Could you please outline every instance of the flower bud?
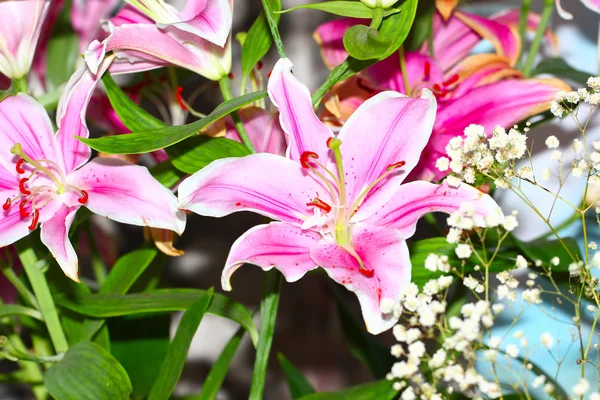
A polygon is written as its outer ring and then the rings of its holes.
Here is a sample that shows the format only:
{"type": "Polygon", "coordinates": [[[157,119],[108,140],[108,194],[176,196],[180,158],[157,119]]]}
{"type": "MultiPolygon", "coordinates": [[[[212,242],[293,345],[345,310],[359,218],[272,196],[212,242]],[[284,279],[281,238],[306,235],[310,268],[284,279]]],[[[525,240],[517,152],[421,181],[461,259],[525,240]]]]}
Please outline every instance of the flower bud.
{"type": "Polygon", "coordinates": [[[360,0],[364,5],[370,8],[381,8],[385,9],[390,7],[394,5],[399,0],[360,0]]]}

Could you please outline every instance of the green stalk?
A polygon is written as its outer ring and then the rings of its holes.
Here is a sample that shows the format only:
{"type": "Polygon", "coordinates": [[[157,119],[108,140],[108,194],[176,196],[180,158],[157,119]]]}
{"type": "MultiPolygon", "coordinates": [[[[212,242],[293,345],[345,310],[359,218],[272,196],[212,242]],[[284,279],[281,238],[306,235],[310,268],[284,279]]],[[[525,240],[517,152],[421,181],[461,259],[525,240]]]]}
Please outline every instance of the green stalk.
{"type": "Polygon", "coordinates": [[[405,88],[406,95],[410,97],[411,96],[411,92],[408,77],[406,62],[404,47],[405,46],[400,46],[399,50],[400,64],[403,81],[405,88]]]}
{"type": "MultiPolygon", "coordinates": [[[[240,117],[237,111],[234,111],[231,115],[242,142],[252,153],[256,153],[255,147],[248,136],[240,117]]],[[[224,76],[219,80],[219,84],[221,91],[223,97],[225,101],[229,100],[233,97],[232,94],[231,87],[228,76],[224,76]]]]}
{"type": "Polygon", "coordinates": [[[261,301],[260,314],[261,314],[260,333],[251,386],[249,400],[262,400],[263,398],[269,356],[273,338],[281,287],[281,274],[276,271],[269,271],[264,274],[263,281],[263,293],[261,301]]]}
{"type": "Polygon", "coordinates": [[[278,21],[274,18],[273,11],[269,4],[269,0],[262,0],[262,4],[264,9],[265,16],[268,24],[280,58],[287,58],[280,35],[278,28],[278,21]]]}
{"type": "Polygon", "coordinates": [[[373,9],[373,17],[370,24],[370,28],[376,29],[377,30],[380,26],[383,20],[384,15],[384,11],[382,7],[378,7],[373,9]]]}
{"type": "MultiPolygon", "coordinates": [[[[43,382],[43,375],[39,364],[33,362],[20,360],[18,363],[21,368],[21,370],[26,377],[30,378],[32,382],[39,382],[41,383],[31,385],[31,389],[38,400],[44,400],[49,398],[48,392],[44,385],[40,382],[43,382]]],[[[27,353],[27,349],[20,337],[16,334],[11,334],[8,338],[12,345],[18,350],[24,353],[27,353]]]]}
{"type": "Polygon", "coordinates": [[[21,92],[27,94],[28,92],[28,86],[27,82],[26,77],[20,77],[22,78],[17,78],[13,80],[13,84],[15,89],[17,93],[21,92]]]}
{"type": "Polygon", "coordinates": [[[17,275],[13,269],[12,262],[13,261],[9,261],[9,264],[5,264],[0,258],[0,268],[2,272],[8,281],[12,284],[28,306],[32,307],[39,310],[39,306],[37,301],[35,297],[27,287],[17,275]]]}
{"type": "Polygon", "coordinates": [[[531,45],[526,63],[524,67],[523,71],[525,78],[530,78],[532,70],[534,61],[539,49],[542,40],[550,19],[552,15],[554,8],[554,0],[545,0],[544,8],[542,14],[540,22],[534,39],[531,45]]]}
{"type": "Polygon", "coordinates": [[[99,287],[103,285],[106,279],[107,275],[107,270],[106,266],[99,253],[98,247],[94,239],[94,235],[92,229],[92,225],[91,221],[87,221],[85,228],[86,236],[88,244],[90,250],[90,254],[93,272],[99,287]]]}
{"type": "Polygon", "coordinates": [[[530,10],[531,0],[521,0],[523,1],[521,9],[520,17],[519,22],[519,34],[521,42],[521,53],[519,56],[520,60],[519,61],[519,66],[522,62],[522,57],[524,53],[526,42],[527,18],[530,10]]]}
{"type": "Polygon", "coordinates": [[[67,340],[61,325],[55,305],[44,273],[38,268],[37,264],[38,260],[33,249],[30,245],[26,244],[21,241],[16,244],[19,256],[34,292],[51,339],[54,349],[58,353],[65,353],[69,348],[67,340]]]}

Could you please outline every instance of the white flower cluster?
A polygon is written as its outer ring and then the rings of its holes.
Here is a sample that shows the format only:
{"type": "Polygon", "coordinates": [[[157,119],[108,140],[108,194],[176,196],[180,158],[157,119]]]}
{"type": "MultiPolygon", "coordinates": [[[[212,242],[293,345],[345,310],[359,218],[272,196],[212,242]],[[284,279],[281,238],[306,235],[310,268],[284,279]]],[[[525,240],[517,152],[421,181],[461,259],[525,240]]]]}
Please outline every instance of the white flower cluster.
{"type": "MultiPolygon", "coordinates": [[[[436,161],[436,166],[441,172],[451,171],[454,175],[448,177],[448,184],[455,187],[462,181],[471,184],[475,183],[477,174],[491,175],[498,176],[495,183],[501,187],[507,187],[506,181],[511,179],[514,175],[514,168],[507,168],[506,164],[524,157],[527,151],[526,135],[519,131],[516,126],[507,131],[499,126],[494,129],[489,140],[483,126],[472,124],[465,129],[464,137],[458,136],[450,140],[446,148],[447,157],[442,157],[436,161]]],[[[529,128],[523,129],[526,133],[529,128]]]]}
{"type": "Polygon", "coordinates": [[[581,88],[576,91],[572,91],[568,92],[564,91],[559,91],[551,103],[551,107],[550,109],[551,113],[557,117],[562,118],[567,112],[567,114],[571,112],[581,103],[587,103],[592,106],[598,106],[600,103],[600,77],[590,77],[587,82],[588,88],[581,88]]]}
{"type": "MultiPolygon", "coordinates": [[[[393,327],[393,333],[398,343],[392,347],[391,352],[399,361],[394,364],[387,378],[396,381],[393,386],[398,390],[402,390],[401,399],[405,400],[416,399],[445,399],[445,393],[451,393],[457,389],[474,397],[487,396],[493,398],[500,395],[500,388],[496,383],[488,381],[476,371],[471,362],[468,367],[462,364],[461,359],[474,360],[479,345],[483,340],[485,330],[491,328],[494,322],[494,314],[503,311],[501,303],[492,307],[485,300],[463,305],[459,315],[449,318],[447,326],[444,322],[446,309],[443,291],[449,287],[453,279],[447,275],[428,281],[421,293],[415,284],[408,285],[401,297],[401,306],[405,311],[406,321],[393,327]],[[439,338],[437,330],[444,329],[444,339],[440,347],[431,355],[427,354],[425,340],[439,338]],[[425,378],[423,371],[431,372],[432,378],[425,378]]],[[[438,271],[440,262],[446,269],[447,259],[433,255],[429,259],[429,268],[438,271]]]]}

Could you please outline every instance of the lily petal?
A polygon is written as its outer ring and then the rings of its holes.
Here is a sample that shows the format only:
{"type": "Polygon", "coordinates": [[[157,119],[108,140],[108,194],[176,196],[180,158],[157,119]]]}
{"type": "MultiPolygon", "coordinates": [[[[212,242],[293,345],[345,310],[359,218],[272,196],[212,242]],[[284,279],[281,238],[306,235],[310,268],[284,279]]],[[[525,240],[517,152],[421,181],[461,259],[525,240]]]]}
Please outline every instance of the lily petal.
{"type": "Polygon", "coordinates": [[[267,225],[256,226],[244,233],[233,245],[229,254],[222,276],[222,288],[227,291],[231,291],[230,277],[238,268],[247,263],[256,265],[267,271],[275,268],[283,274],[287,282],[294,282],[300,279],[309,271],[318,267],[310,255],[310,249],[318,242],[321,237],[318,233],[304,230],[289,224],[274,222],[267,225]]]}
{"type": "Polygon", "coordinates": [[[314,33],[313,37],[320,47],[323,59],[328,68],[332,69],[339,65],[344,61],[348,54],[343,45],[343,37],[347,29],[357,24],[369,24],[368,20],[348,18],[343,18],[321,24],[314,33]]]}
{"type": "Polygon", "coordinates": [[[145,167],[134,165],[118,159],[96,158],[78,170],[71,173],[67,178],[68,183],[88,193],[88,200],[84,205],[93,212],[119,222],[142,226],[169,229],[181,234],[185,227],[185,213],[178,210],[176,197],[166,188],[153,178],[145,167]]]}
{"type": "MultiPolygon", "coordinates": [[[[18,204],[14,204],[7,212],[0,209],[0,248],[4,247],[16,242],[30,233],[27,222],[24,222],[22,217],[21,217],[18,204]]],[[[0,191],[1,196],[2,194],[4,200],[9,196],[14,197],[13,193],[0,191]]],[[[1,204],[5,204],[3,200],[1,204]]]]}
{"type": "Polygon", "coordinates": [[[444,19],[444,20],[448,20],[451,16],[454,11],[454,10],[458,5],[459,0],[436,0],[435,3],[437,9],[444,19]]]}
{"type": "MultiPolygon", "coordinates": [[[[481,40],[481,36],[463,22],[453,15],[448,21],[444,21],[442,16],[437,12],[433,17],[433,53],[435,58],[444,69],[448,69],[455,65],[455,64],[469,55],[475,47],[481,40]]],[[[431,44],[427,41],[422,47],[420,52],[424,54],[429,54],[431,44]]]]}
{"type": "Polygon", "coordinates": [[[299,160],[301,154],[307,151],[317,153],[322,163],[328,160],[329,150],[326,143],[329,138],[333,137],[331,130],[322,123],[313,110],[310,93],[307,87],[298,80],[291,72],[292,64],[289,59],[280,59],[275,65],[268,83],[268,92],[271,100],[279,110],[281,127],[287,135],[288,143],[287,156],[293,160],[299,160]]]}
{"type": "MultiPolygon", "coordinates": [[[[239,110],[239,114],[241,118],[249,138],[254,145],[257,152],[269,153],[284,156],[286,149],[286,136],[279,123],[279,115],[258,107],[251,106],[239,110]]],[[[226,136],[231,139],[241,142],[238,132],[233,123],[233,121],[229,116],[226,120],[226,136]]]]}
{"type": "Polygon", "coordinates": [[[64,205],[58,209],[53,217],[47,220],[41,224],[41,241],[50,251],[65,274],[65,275],[78,283],[78,257],[68,236],[69,230],[73,222],[78,207],[71,208],[64,205]]]}
{"type": "Polygon", "coordinates": [[[58,130],[56,134],[56,139],[62,152],[66,174],[82,166],[91,157],[91,149],[86,145],[75,138],[80,137],[85,138],[89,137],[89,132],[86,121],[86,112],[88,104],[96,87],[102,76],[114,58],[112,56],[107,58],[100,64],[98,73],[94,76],[85,64],[81,65],[68,82],[60,99],[57,111],[57,120],[58,130]]]}
{"type": "Polygon", "coordinates": [[[404,162],[403,166],[392,172],[378,184],[369,190],[354,219],[356,222],[366,218],[389,200],[398,186],[416,165],[423,149],[429,141],[436,114],[436,99],[429,90],[423,90],[420,98],[411,98],[396,92],[383,92],[364,102],[343,126],[338,136],[342,143],[341,150],[346,178],[346,190],[349,202],[359,201],[359,196],[380,177],[387,173],[389,167],[400,162],[404,162]]]}
{"type": "Polygon", "coordinates": [[[597,13],[600,13],[600,1],[598,0],[581,0],[582,3],[588,8],[593,11],[597,13]]]}
{"type": "Polygon", "coordinates": [[[474,223],[478,226],[483,226],[485,216],[496,215],[501,218],[502,212],[497,203],[488,195],[473,187],[463,183],[457,188],[451,187],[444,182],[439,185],[423,181],[416,181],[401,185],[391,200],[371,217],[363,222],[375,225],[381,225],[398,230],[403,238],[407,239],[413,236],[416,230],[417,221],[426,214],[432,212],[442,212],[450,214],[460,209],[461,205],[468,203],[472,204],[475,210],[474,223]]]}
{"type": "Polygon", "coordinates": [[[352,244],[354,250],[361,259],[367,269],[373,271],[372,275],[360,273],[360,266],[356,258],[332,240],[324,239],[318,242],[311,250],[311,256],[316,263],[325,269],[328,275],[334,280],[356,294],[359,300],[367,329],[371,334],[378,334],[391,328],[398,320],[391,315],[385,315],[380,312],[381,299],[391,299],[398,303],[403,288],[411,281],[411,264],[407,246],[398,231],[384,227],[377,227],[358,222],[353,229],[352,244]]]}
{"type": "Polygon", "coordinates": [[[312,213],[307,205],[318,195],[324,202],[330,202],[326,189],[310,175],[306,174],[300,164],[280,156],[264,153],[259,153],[240,158],[228,158],[215,161],[182,182],[178,189],[181,209],[189,210],[204,216],[221,217],[240,211],[252,211],[280,221],[301,225],[312,213]]]}
{"type": "Polygon", "coordinates": [[[62,166],[62,152],[56,143],[51,122],[44,108],[31,97],[22,93],[15,96],[9,96],[0,102],[0,165],[7,171],[13,171],[18,158],[10,152],[15,143],[21,144],[23,151],[31,158],[35,160],[50,160],[62,166]]]}
{"type": "Polygon", "coordinates": [[[229,0],[187,0],[184,10],[180,14],[183,20],[179,22],[164,24],[157,23],[158,28],[166,28],[166,31],[173,32],[173,28],[188,32],[203,39],[207,40],[219,46],[223,47],[230,33],[232,22],[232,8],[229,0]]]}

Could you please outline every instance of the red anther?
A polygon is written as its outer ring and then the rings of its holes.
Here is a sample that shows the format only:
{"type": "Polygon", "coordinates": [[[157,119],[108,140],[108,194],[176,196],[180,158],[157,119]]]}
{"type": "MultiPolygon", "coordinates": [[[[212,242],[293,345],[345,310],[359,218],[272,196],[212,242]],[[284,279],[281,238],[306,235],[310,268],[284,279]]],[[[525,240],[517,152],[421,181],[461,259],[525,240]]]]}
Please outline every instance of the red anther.
{"type": "Polygon", "coordinates": [[[434,84],[433,86],[433,90],[438,93],[441,92],[442,89],[440,85],[438,84],[434,84]]]}
{"type": "Polygon", "coordinates": [[[22,194],[26,195],[30,195],[32,193],[25,187],[25,183],[30,179],[26,178],[22,178],[19,182],[19,189],[22,194]]]}
{"type": "Polygon", "coordinates": [[[359,272],[364,276],[368,278],[370,278],[374,276],[374,270],[369,270],[361,268],[359,268],[359,272]]]}
{"type": "Polygon", "coordinates": [[[270,78],[272,73],[272,71],[267,74],[267,78],[270,78]]]}
{"type": "Polygon", "coordinates": [[[25,209],[26,203],[27,205],[27,200],[22,200],[19,205],[19,209],[21,217],[24,218],[25,218],[31,215],[31,213],[25,209]]]}
{"type": "Polygon", "coordinates": [[[303,168],[310,168],[309,159],[310,158],[318,159],[318,154],[313,152],[308,151],[304,151],[300,156],[300,162],[303,168]]]}
{"type": "Polygon", "coordinates": [[[176,98],[179,105],[184,111],[187,111],[188,109],[183,99],[182,94],[183,89],[180,85],[176,90],[176,98]]]}
{"type": "Polygon", "coordinates": [[[38,210],[34,210],[33,214],[33,218],[30,225],[29,225],[28,229],[31,231],[35,230],[38,224],[39,218],[39,212],[38,210]]]}
{"type": "Polygon", "coordinates": [[[260,70],[263,68],[263,62],[259,60],[257,64],[257,69],[260,70]]]}
{"type": "Polygon", "coordinates": [[[81,204],[85,204],[88,202],[89,196],[88,192],[84,190],[81,190],[82,195],[83,196],[79,198],[78,201],[81,204]]]}
{"type": "Polygon", "coordinates": [[[328,204],[321,200],[317,198],[315,198],[312,202],[308,203],[307,202],[307,206],[312,207],[310,206],[316,207],[324,211],[327,213],[331,211],[332,207],[328,204]]]}
{"type": "Polygon", "coordinates": [[[8,211],[12,203],[10,198],[8,198],[2,207],[4,211],[8,211]]]}
{"type": "Polygon", "coordinates": [[[456,74],[451,77],[451,78],[444,82],[443,81],[443,86],[449,86],[459,81],[459,76],[460,75],[456,74]]]}
{"type": "Polygon", "coordinates": [[[405,161],[401,161],[393,164],[390,164],[386,169],[387,171],[391,171],[391,170],[403,167],[406,163],[405,161]]]}
{"type": "Polygon", "coordinates": [[[329,149],[330,144],[333,139],[333,137],[329,137],[331,138],[328,138],[326,142],[326,145],[329,149]]]}
{"type": "Polygon", "coordinates": [[[234,74],[233,73],[229,73],[228,77],[230,80],[234,80],[235,78],[234,74]]]}
{"type": "Polygon", "coordinates": [[[18,174],[23,174],[26,172],[22,167],[23,164],[27,162],[22,158],[20,158],[17,163],[16,166],[16,170],[18,174]]]}
{"type": "Polygon", "coordinates": [[[425,61],[424,68],[424,80],[427,81],[430,79],[431,67],[431,65],[429,61],[425,61]]]}

